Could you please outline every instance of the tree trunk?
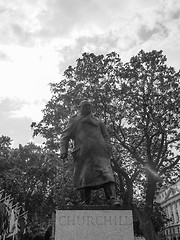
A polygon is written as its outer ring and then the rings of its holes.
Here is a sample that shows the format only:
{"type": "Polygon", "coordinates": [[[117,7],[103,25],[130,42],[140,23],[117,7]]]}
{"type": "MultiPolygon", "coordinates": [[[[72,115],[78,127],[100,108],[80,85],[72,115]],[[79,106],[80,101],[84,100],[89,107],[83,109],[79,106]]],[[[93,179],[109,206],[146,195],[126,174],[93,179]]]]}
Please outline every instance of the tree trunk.
{"type": "Polygon", "coordinates": [[[118,164],[113,158],[112,161],[114,165],[113,168],[116,173],[118,174],[119,180],[120,183],[123,184],[122,177],[124,178],[126,185],[127,189],[125,192],[124,186],[121,186],[121,190],[123,190],[123,196],[124,194],[122,201],[123,199],[123,203],[126,207],[127,206],[131,208],[132,207],[133,191],[133,185],[131,180],[128,175],[118,164]]]}
{"type": "Polygon", "coordinates": [[[152,174],[148,172],[148,182],[146,192],[146,204],[144,208],[144,210],[142,214],[140,214],[140,226],[144,236],[146,240],[160,240],[160,238],[157,234],[154,228],[151,218],[153,210],[153,202],[156,186],[156,179],[152,174]]]}
{"type": "Polygon", "coordinates": [[[140,226],[143,233],[145,239],[148,240],[160,240],[160,238],[155,231],[152,221],[150,218],[151,217],[144,216],[146,217],[142,217],[142,219],[140,223],[140,226]]]}
{"type": "Polygon", "coordinates": [[[134,210],[137,217],[140,223],[140,228],[142,232],[145,239],[148,240],[160,240],[160,238],[157,234],[155,230],[151,219],[151,215],[150,211],[143,211],[141,214],[140,211],[135,207],[134,206],[134,210]]]}

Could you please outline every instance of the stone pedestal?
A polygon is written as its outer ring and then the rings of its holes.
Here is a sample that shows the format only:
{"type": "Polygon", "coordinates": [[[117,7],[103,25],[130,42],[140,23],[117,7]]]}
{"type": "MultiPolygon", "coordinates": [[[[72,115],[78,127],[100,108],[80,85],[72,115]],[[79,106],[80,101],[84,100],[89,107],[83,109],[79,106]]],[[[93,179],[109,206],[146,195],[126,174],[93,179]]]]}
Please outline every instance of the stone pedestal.
{"type": "Polygon", "coordinates": [[[55,224],[54,239],[57,240],[134,240],[133,230],[133,226],[132,211],[127,209],[125,210],[117,207],[101,206],[81,206],[83,207],[66,206],[59,210],[56,210],[55,217],[55,224]]]}

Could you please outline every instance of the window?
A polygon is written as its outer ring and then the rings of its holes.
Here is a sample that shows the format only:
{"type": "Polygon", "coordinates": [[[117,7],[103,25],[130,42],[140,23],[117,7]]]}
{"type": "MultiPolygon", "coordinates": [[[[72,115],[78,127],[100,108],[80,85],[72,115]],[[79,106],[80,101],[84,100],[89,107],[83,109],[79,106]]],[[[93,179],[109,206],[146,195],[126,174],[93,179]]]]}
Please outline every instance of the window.
{"type": "Polygon", "coordinates": [[[171,213],[172,223],[175,223],[175,219],[173,209],[173,204],[170,205],[171,213]]]}
{"type": "Polygon", "coordinates": [[[175,203],[175,208],[176,220],[177,224],[179,221],[179,215],[178,211],[177,200],[175,203]]]}
{"type": "Polygon", "coordinates": [[[179,220],[179,214],[177,210],[176,212],[176,221],[178,224],[179,220]]]}

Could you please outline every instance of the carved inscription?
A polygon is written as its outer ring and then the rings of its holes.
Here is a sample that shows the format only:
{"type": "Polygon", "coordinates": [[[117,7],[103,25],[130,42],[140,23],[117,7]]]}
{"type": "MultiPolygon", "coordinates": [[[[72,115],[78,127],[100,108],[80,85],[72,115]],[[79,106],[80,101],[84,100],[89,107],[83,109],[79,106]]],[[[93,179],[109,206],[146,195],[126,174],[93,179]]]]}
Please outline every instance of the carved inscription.
{"type": "Polygon", "coordinates": [[[132,223],[132,218],[131,218],[128,216],[112,216],[104,215],[106,216],[99,215],[95,216],[89,215],[80,216],[76,215],[61,215],[63,216],[59,216],[58,224],[61,226],[70,226],[74,225],[81,226],[87,225],[85,226],[99,226],[103,225],[106,226],[111,225],[115,226],[120,225],[131,225],[132,223]]]}
{"type": "Polygon", "coordinates": [[[56,213],[55,236],[55,240],[134,240],[133,231],[133,227],[132,212],[129,210],[57,210],[56,213]]]}

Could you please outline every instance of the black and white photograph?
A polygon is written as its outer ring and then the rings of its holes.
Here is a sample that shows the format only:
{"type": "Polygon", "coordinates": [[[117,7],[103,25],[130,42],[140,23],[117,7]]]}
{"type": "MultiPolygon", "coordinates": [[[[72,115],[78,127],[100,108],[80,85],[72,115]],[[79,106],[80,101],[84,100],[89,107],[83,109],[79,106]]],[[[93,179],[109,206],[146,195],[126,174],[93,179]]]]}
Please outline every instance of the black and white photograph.
{"type": "Polygon", "coordinates": [[[180,240],[180,0],[0,0],[0,207],[0,240],[180,240]]]}

